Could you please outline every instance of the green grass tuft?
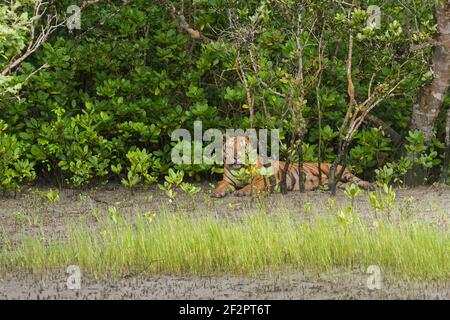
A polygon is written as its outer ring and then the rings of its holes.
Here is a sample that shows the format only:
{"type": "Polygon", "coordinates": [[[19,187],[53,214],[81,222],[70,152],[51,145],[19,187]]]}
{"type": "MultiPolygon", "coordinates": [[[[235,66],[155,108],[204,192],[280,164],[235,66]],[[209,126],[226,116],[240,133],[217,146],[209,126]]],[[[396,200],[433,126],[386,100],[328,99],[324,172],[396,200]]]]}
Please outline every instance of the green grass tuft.
{"type": "Polygon", "coordinates": [[[158,273],[208,275],[227,273],[247,275],[270,271],[297,270],[324,272],[339,269],[349,270],[358,267],[365,269],[370,265],[376,265],[397,276],[408,279],[441,280],[450,279],[450,238],[448,233],[435,227],[417,223],[400,223],[396,225],[386,222],[380,222],[375,226],[368,226],[356,218],[344,223],[337,218],[319,218],[310,223],[298,221],[287,214],[272,216],[265,215],[249,216],[240,221],[209,218],[195,218],[179,215],[164,214],[154,219],[141,214],[133,222],[122,218],[104,221],[100,230],[92,228],[86,223],[70,226],[64,239],[55,239],[49,236],[31,237],[22,237],[20,241],[13,244],[7,241],[0,252],[0,271],[25,271],[42,272],[47,270],[65,268],[71,264],[79,265],[83,271],[99,276],[124,275],[144,273],[158,273]]]}

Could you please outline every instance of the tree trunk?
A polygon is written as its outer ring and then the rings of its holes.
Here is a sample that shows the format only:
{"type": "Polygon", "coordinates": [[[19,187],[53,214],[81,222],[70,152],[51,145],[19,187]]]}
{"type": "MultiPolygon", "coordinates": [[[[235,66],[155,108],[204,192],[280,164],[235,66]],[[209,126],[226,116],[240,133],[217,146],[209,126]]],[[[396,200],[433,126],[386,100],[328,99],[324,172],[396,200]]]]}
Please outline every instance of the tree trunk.
{"type": "Polygon", "coordinates": [[[425,133],[427,144],[431,139],[436,120],[442,108],[444,99],[450,86],[450,5],[448,1],[442,1],[436,5],[436,18],[438,27],[437,44],[434,50],[432,60],[434,75],[432,82],[424,88],[420,94],[417,104],[414,105],[411,123],[411,129],[420,131],[425,133]]]}
{"type": "Polygon", "coordinates": [[[335,196],[336,194],[337,185],[341,178],[347,164],[347,156],[346,156],[348,149],[349,143],[348,141],[344,139],[340,147],[339,148],[338,154],[331,167],[330,166],[329,177],[329,186],[331,193],[332,196],[335,196]],[[341,169],[338,173],[337,169],[340,163],[341,165],[341,169]]]}
{"type": "MultiPolygon", "coordinates": [[[[434,73],[434,77],[430,84],[424,87],[420,93],[417,103],[414,105],[410,128],[412,130],[418,130],[425,135],[425,142],[427,145],[430,143],[437,118],[441,111],[443,106],[444,99],[450,86],[450,4],[446,1],[440,1],[435,6],[435,12],[438,30],[436,45],[433,52],[432,61],[432,66],[434,73]]],[[[416,186],[426,182],[427,174],[426,169],[415,162],[412,168],[406,176],[406,183],[410,186],[416,186]]],[[[413,155],[409,156],[413,159],[413,155]]]]}
{"type": "Polygon", "coordinates": [[[305,176],[303,167],[304,161],[304,157],[302,147],[303,136],[302,135],[298,135],[298,144],[297,149],[298,157],[299,177],[299,182],[300,192],[305,192],[305,176]]]}
{"type": "Polygon", "coordinates": [[[444,160],[443,165],[442,179],[441,180],[442,184],[446,184],[448,182],[448,178],[450,163],[450,107],[447,111],[446,133],[445,137],[446,147],[446,151],[444,160]]]}
{"type": "Polygon", "coordinates": [[[286,149],[287,151],[287,155],[284,168],[282,169],[281,173],[280,190],[282,194],[287,194],[288,188],[287,183],[287,179],[288,167],[290,166],[291,160],[290,153],[292,144],[292,140],[288,138],[286,140],[287,147],[286,149]]]}

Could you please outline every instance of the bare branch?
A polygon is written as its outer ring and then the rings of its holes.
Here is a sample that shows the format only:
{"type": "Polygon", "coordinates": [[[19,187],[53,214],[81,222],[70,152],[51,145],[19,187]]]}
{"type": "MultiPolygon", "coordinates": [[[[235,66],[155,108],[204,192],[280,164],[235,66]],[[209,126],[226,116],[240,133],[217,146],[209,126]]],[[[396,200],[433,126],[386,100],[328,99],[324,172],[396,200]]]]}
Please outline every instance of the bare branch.
{"type": "Polygon", "coordinates": [[[242,63],[240,56],[240,50],[238,50],[238,53],[236,59],[237,72],[240,79],[246,91],[247,103],[249,107],[249,112],[250,114],[249,119],[250,123],[250,127],[253,128],[254,118],[254,100],[251,94],[251,90],[248,83],[242,63]]]}
{"type": "Polygon", "coordinates": [[[77,35],[77,38],[81,38],[83,37],[87,34],[93,31],[96,27],[101,26],[102,26],[109,20],[113,17],[117,15],[120,11],[134,1],[132,0],[128,0],[124,2],[113,11],[101,21],[95,25],[92,26],[85,31],[79,35],[77,35]]]}
{"type": "Polygon", "coordinates": [[[352,78],[352,70],[353,48],[353,35],[351,34],[350,33],[349,42],[348,56],[346,72],[347,76],[348,88],[347,90],[349,98],[349,105],[343,122],[341,126],[339,131],[339,135],[342,137],[343,132],[348,123],[349,120],[351,116],[355,105],[357,105],[355,98],[355,90],[352,78]]]}
{"type": "Polygon", "coordinates": [[[169,11],[172,16],[178,23],[179,27],[187,33],[191,38],[203,41],[204,42],[212,42],[212,40],[208,38],[195,29],[190,26],[183,12],[184,11],[177,11],[176,7],[168,0],[158,0],[169,11]]]}
{"type": "Polygon", "coordinates": [[[391,126],[386,123],[381,119],[370,113],[366,115],[366,119],[365,120],[371,123],[375,126],[379,128],[380,128],[387,133],[396,147],[399,147],[402,143],[402,138],[391,126]]]}
{"type": "MultiPolygon", "coordinates": [[[[46,12],[48,7],[41,8],[45,5],[50,4],[42,2],[42,0],[37,0],[35,4],[34,15],[30,28],[30,42],[25,52],[21,56],[13,58],[10,62],[1,72],[2,77],[11,74],[15,70],[30,56],[45,43],[48,39],[57,29],[66,24],[67,18],[59,22],[57,13],[51,15],[47,15],[47,23],[42,29],[37,37],[35,37],[36,32],[36,28],[39,23],[46,12]]],[[[82,10],[102,0],[89,0],[84,2],[79,8],[82,10]]]]}
{"type": "Polygon", "coordinates": [[[256,60],[255,54],[254,53],[253,48],[249,48],[249,56],[251,61],[254,74],[258,81],[264,88],[268,90],[273,94],[286,99],[286,95],[277,91],[272,88],[263,80],[259,77],[259,66],[256,60]]]}

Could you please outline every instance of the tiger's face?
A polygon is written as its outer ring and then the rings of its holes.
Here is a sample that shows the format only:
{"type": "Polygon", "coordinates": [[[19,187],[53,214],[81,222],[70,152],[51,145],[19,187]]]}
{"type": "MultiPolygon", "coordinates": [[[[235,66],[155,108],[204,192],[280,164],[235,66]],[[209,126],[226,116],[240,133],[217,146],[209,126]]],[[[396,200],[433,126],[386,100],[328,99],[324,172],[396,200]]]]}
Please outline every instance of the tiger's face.
{"type": "Polygon", "coordinates": [[[252,159],[254,163],[256,160],[251,157],[256,154],[256,150],[252,146],[250,142],[250,138],[247,136],[228,136],[224,135],[223,156],[225,165],[233,170],[239,170],[244,167],[249,163],[253,164],[252,159]]]}

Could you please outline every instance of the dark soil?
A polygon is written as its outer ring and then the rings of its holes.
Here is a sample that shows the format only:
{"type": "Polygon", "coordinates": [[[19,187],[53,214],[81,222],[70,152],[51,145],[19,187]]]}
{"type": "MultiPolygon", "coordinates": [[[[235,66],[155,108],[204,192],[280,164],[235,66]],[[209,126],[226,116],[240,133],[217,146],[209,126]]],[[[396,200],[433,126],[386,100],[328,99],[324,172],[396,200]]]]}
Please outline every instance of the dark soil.
{"type": "Polygon", "coordinates": [[[39,277],[27,275],[18,275],[8,276],[0,281],[0,299],[446,299],[450,299],[450,284],[425,284],[383,280],[381,289],[369,290],[367,286],[367,276],[360,272],[356,272],[352,274],[341,274],[322,276],[306,276],[302,274],[295,274],[249,278],[230,277],[200,278],[178,277],[170,276],[127,278],[115,280],[98,281],[82,276],[81,290],[69,290],[66,283],[67,279],[63,273],[51,276],[39,277]]]}

